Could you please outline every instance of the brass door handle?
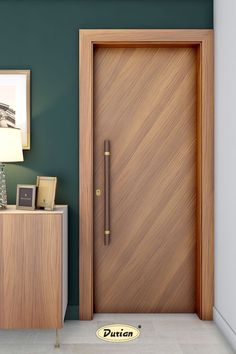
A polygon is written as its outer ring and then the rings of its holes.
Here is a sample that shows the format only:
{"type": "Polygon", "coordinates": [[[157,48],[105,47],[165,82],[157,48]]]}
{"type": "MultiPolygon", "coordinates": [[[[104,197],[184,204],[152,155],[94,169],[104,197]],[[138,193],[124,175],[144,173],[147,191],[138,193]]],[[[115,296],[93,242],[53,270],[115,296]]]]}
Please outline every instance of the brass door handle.
{"type": "Polygon", "coordinates": [[[110,243],[111,234],[110,229],[110,141],[105,139],[104,144],[104,245],[109,245],[110,243]]]}

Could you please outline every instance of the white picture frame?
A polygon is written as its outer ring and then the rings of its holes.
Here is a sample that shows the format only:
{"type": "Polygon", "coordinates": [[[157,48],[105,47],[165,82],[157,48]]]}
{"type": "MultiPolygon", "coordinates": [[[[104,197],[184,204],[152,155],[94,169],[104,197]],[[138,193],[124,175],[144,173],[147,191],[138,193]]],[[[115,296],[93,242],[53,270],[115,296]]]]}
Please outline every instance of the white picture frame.
{"type": "Polygon", "coordinates": [[[22,133],[22,141],[24,150],[30,150],[30,70],[0,70],[0,120],[3,116],[7,121],[8,127],[15,127],[21,129],[22,133]]]}
{"type": "Polygon", "coordinates": [[[55,201],[56,190],[57,184],[57,177],[37,176],[36,187],[37,185],[37,197],[36,206],[39,210],[39,208],[43,208],[44,210],[51,211],[54,209],[55,201]]]}

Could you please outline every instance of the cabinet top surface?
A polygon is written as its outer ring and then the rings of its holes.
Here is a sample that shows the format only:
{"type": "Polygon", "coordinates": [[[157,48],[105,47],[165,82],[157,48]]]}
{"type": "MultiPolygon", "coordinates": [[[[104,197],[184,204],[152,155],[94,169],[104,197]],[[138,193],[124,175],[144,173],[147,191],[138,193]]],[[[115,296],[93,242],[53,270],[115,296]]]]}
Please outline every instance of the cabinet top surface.
{"type": "Polygon", "coordinates": [[[6,209],[0,209],[0,214],[63,214],[66,210],[67,212],[68,206],[66,205],[57,205],[55,206],[53,211],[47,211],[39,209],[33,210],[24,210],[16,209],[16,205],[8,205],[6,209]]]}

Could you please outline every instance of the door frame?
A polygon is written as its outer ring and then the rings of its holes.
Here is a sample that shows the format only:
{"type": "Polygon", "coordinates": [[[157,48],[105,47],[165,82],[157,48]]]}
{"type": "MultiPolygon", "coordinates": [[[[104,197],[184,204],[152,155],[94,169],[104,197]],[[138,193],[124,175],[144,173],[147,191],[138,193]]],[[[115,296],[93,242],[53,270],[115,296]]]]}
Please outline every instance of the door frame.
{"type": "Polygon", "coordinates": [[[80,106],[79,112],[80,118],[80,148],[79,152],[80,160],[80,179],[79,188],[80,210],[79,272],[79,319],[84,320],[89,320],[93,318],[93,197],[93,74],[93,53],[95,45],[112,47],[127,46],[144,46],[197,47],[197,172],[197,210],[196,241],[197,245],[196,266],[196,312],[201,320],[212,320],[213,312],[214,266],[214,238],[213,234],[214,218],[214,130],[213,117],[214,113],[213,102],[213,30],[197,30],[193,29],[181,30],[138,29],[118,30],[102,30],[84,29],[79,31],[79,54],[80,58],[79,71],[80,94],[79,92],[80,106]]]}

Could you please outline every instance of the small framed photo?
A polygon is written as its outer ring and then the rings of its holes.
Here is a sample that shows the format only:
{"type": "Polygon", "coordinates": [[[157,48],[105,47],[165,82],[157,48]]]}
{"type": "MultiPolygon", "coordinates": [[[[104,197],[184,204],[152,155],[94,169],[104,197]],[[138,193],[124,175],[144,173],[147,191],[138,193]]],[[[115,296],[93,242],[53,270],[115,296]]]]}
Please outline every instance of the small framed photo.
{"type": "Polygon", "coordinates": [[[37,179],[36,186],[37,184],[37,200],[36,204],[37,208],[42,208],[49,211],[53,210],[55,202],[55,198],[57,182],[57,177],[38,176],[37,179]]]}
{"type": "Polygon", "coordinates": [[[23,184],[19,184],[17,185],[16,204],[16,209],[30,210],[34,210],[35,208],[36,189],[36,185],[29,185],[23,184]]]}
{"type": "Polygon", "coordinates": [[[0,70],[0,119],[5,118],[8,127],[13,127],[21,129],[22,135],[22,139],[23,149],[28,150],[30,149],[30,74],[31,74],[30,70],[0,70]]]}

